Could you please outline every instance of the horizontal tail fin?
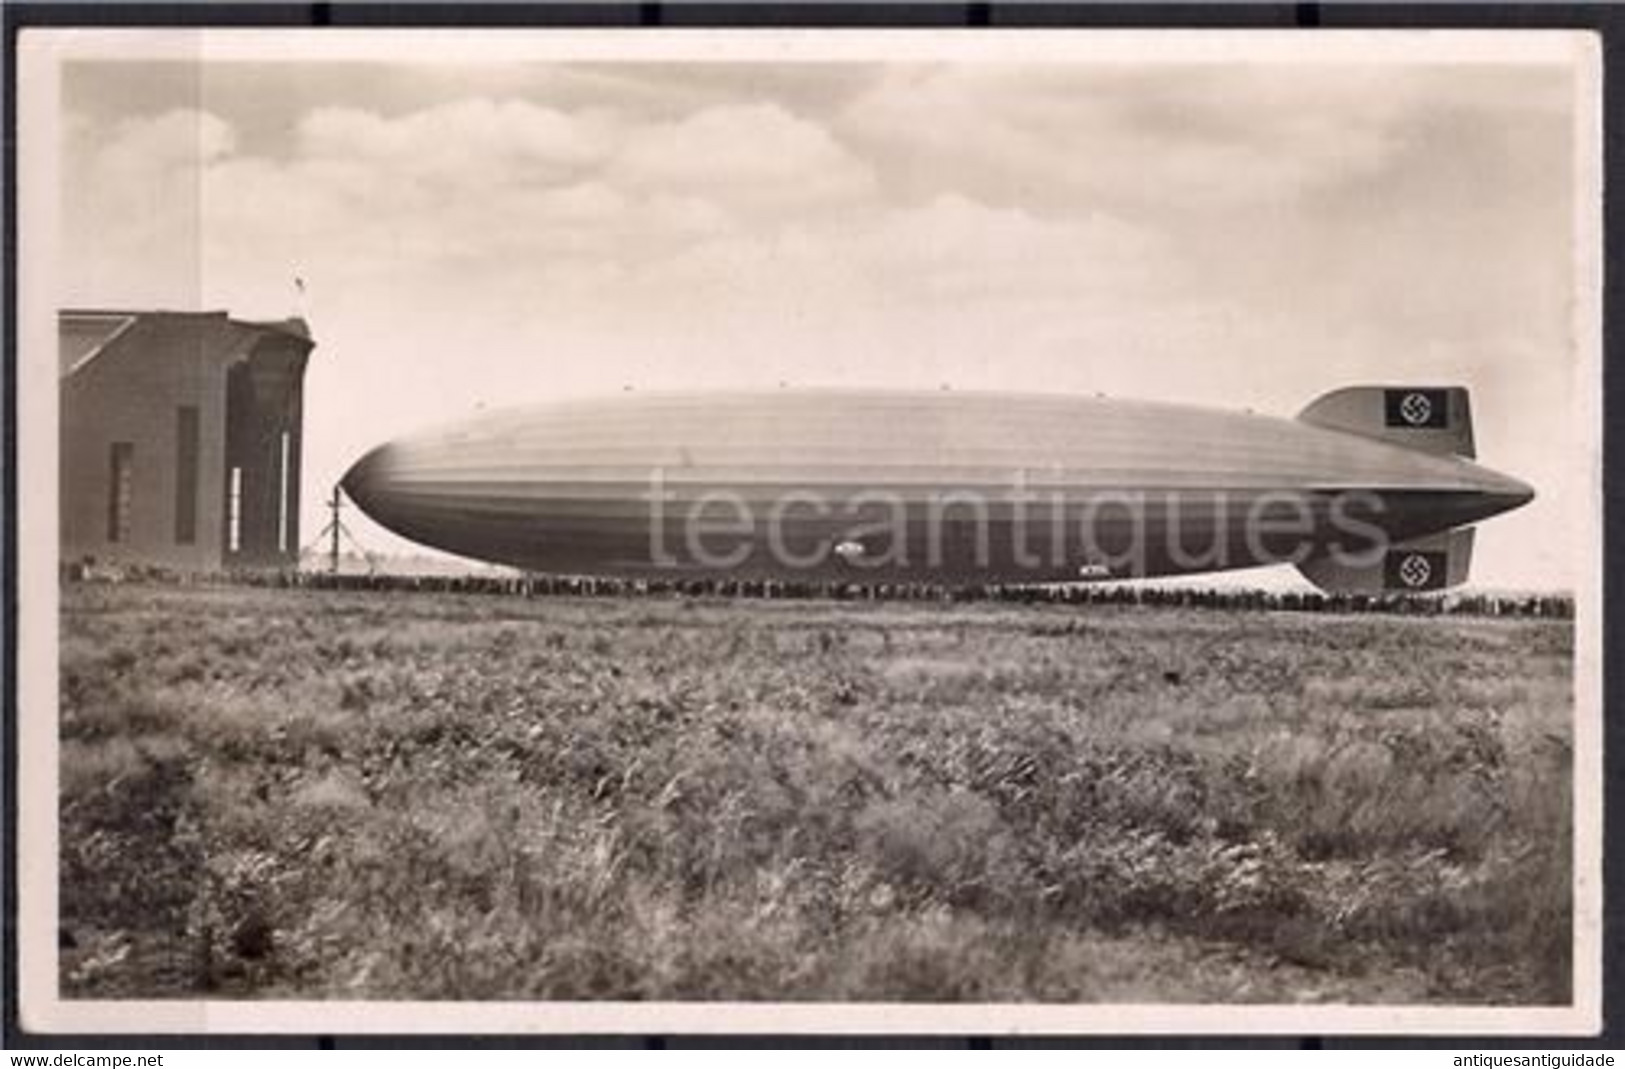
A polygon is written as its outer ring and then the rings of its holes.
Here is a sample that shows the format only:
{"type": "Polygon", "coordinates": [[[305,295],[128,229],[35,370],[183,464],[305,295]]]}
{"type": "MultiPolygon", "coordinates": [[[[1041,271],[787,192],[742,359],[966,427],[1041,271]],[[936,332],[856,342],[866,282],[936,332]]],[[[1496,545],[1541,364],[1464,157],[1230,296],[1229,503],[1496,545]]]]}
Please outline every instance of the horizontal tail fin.
{"type": "Polygon", "coordinates": [[[1426,452],[1474,458],[1475,450],[1468,390],[1460,387],[1356,386],[1335,390],[1318,398],[1297,415],[1300,421],[1321,427],[1367,436],[1426,452]]]}
{"type": "Polygon", "coordinates": [[[1457,586],[1466,580],[1470,566],[1475,528],[1466,527],[1389,546],[1380,558],[1368,564],[1357,564],[1329,554],[1312,558],[1298,565],[1300,572],[1320,589],[1333,593],[1382,593],[1386,592],[1425,593],[1457,586]]]}

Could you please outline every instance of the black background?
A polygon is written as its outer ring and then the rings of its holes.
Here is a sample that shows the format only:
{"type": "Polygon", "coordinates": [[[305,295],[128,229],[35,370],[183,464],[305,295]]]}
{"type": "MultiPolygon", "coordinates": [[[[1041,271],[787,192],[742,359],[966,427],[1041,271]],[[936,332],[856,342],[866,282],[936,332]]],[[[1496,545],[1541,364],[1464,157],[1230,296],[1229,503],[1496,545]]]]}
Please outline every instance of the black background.
{"type": "Polygon", "coordinates": [[[1444,429],[1448,427],[1449,414],[1448,407],[1448,395],[1445,390],[1431,389],[1392,389],[1384,391],[1385,421],[1388,427],[1444,429]],[[1419,423],[1414,423],[1404,415],[1403,407],[1406,399],[1414,395],[1421,395],[1429,404],[1428,418],[1419,423]]]}
{"type": "Polygon", "coordinates": [[[1443,587],[1448,574],[1448,557],[1446,553],[1410,551],[1389,552],[1384,559],[1385,569],[1384,587],[1390,590],[1437,590],[1443,587]],[[1428,579],[1423,583],[1413,587],[1401,578],[1401,569],[1405,562],[1414,557],[1420,557],[1429,567],[1428,579]]]}

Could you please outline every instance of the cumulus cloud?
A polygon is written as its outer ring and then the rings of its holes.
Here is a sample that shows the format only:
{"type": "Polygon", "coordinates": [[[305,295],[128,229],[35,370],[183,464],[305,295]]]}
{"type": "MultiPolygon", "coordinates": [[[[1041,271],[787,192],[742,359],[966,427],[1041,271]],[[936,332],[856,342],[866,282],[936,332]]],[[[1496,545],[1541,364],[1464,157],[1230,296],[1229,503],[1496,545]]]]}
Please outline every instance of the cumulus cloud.
{"type": "MultiPolygon", "coordinates": [[[[74,192],[75,216],[87,233],[132,235],[145,217],[152,240],[164,229],[191,241],[214,283],[225,284],[237,269],[317,257],[348,282],[367,274],[456,270],[475,282],[485,274],[603,275],[603,259],[658,257],[689,243],[723,237],[741,221],[766,229],[835,206],[861,206],[876,190],[870,169],[821,127],[774,105],[720,105],[672,121],[591,107],[565,111],[525,101],[475,98],[390,116],[354,107],[319,107],[299,119],[289,154],[273,158],[237,150],[238,138],[229,122],[205,112],[176,112],[99,131],[80,139],[89,167],[74,192]]],[[[154,281],[147,268],[113,256],[154,281]]],[[[188,285],[199,272],[195,265],[182,272],[188,285]]],[[[102,271],[93,284],[111,281],[102,271]]]]}
{"type": "Polygon", "coordinates": [[[205,164],[229,155],[236,146],[236,135],[230,124],[223,119],[206,111],[191,109],[175,109],[153,117],[127,120],[118,124],[105,150],[99,157],[100,163],[117,173],[160,172],[205,164]]]}
{"type": "Polygon", "coordinates": [[[1238,308],[1257,318],[1290,282],[1295,303],[1344,333],[1381,302],[1385,321],[1421,329],[1508,329],[1493,311],[1522,293],[1539,297],[1543,320],[1560,314],[1566,278],[1539,255],[1543,228],[1568,208],[1559,198],[1530,195],[1529,140],[1513,119],[1552,100],[1517,106],[1506,88],[1362,68],[1321,72],[1273,68],[1028,68],[985,64],[882,68],[814,116],[763,93],[751,101],[702,102],[683,113],[481,96],[392,113],[333,103],[303,113],[279,154],[209,111],[174,111],[77,130],[68,222],[77,239],[105,251],[74,266],[80,291],[170,288],[241,306],[248,297],[273,302],[293,272],[317,276],[346,291],[468,291],[467,300],[523,302],[558,316],[603,293],[684,315],[702,298],[730,317],[740,294],[793,294],[797,315],[821,300],[827,322],[854,319],[848,304],[873,304],[905,319],[958,318],[968,310],[1047,324],[1049,336],[1090,336],[1095,323],[1141,316],[1140,340],[1179,323],[1223,339],[1238,308]],[[1556,204],[1544,217],[1518,210],[1518,198],[1556,204]],[[1438,143],[1453,145],[1450,157],[1415,166],[1438,143]],[[1429,285],[1425,278],[1473,278],[1474,287],[1429,285]],[[1498,116],[1499,126],[1470,121],[1472,108],[1498,116]],[[1473,308],[1470,290],[1497,296],[1473,308]],[[1472,180],[1472,199],[1449,185],[1472,180]]]}
{"type": "Polygon", "coordinates": [[[874,178],[868,166],[841,146],[824,127],[802,120],[775,104],[718,105],[672,122],[654,124],[628,140],[611,167],[611,175],[633,187],[708,197],[743,207],[801,210],[861,198],[873,192],[874,178]]]}
{"type": "Polygon", "coordinates": [[[612,116],[595,108],[566,113],[525,101],[480,98],[456,101],[390,119],[358,108],[326,107],[311,112],[299,125],[301,154],[314,159],[368,159],[404,176],[442,175],[460,179],[487,167],[499,174],[513,172],[543,180],[582,169],[602,160],[622,134],[612,116]]]}

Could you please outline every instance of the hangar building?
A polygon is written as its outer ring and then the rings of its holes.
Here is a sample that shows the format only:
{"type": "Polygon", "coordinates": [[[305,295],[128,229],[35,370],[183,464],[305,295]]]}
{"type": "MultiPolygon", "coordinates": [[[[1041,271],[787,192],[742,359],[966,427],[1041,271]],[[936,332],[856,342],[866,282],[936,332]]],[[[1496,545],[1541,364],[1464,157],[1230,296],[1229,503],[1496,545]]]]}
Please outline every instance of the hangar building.
{"type": "Polygon", "coordinates": [[[222,312],[66,310],[59,313],[60,371],[60,543],[62,560],[149,564],[191,571],[295,566],[298,561],[303,378],[313,341],[302,319],[258,323],[234,319],[222,312]]]}

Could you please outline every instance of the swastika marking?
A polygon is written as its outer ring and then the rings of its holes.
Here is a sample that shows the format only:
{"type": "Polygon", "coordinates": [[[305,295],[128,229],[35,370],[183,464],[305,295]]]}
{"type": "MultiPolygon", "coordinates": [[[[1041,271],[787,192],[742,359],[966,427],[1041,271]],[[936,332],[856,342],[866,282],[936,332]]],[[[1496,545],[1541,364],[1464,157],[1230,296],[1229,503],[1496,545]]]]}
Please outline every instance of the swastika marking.
{"type": "Polygon", "coordinates": [[[1426,585],[1432,577],[1432,569],[1425,557],[1419,554],[1413,554],[1406,557],[1401,563],[1398,570],[1399,577],[1408,587],[1417,588],[1426,585]]]}
{"type": "Polygon", "coordinates": [[[1400,405],[1400,412],[1405,421],[1414,426],[1419,426],[1428,422],[1433,414],[1432,404],[1424,394],[1417,392],[1412,392],[1404,397],[1400,405]]]}

